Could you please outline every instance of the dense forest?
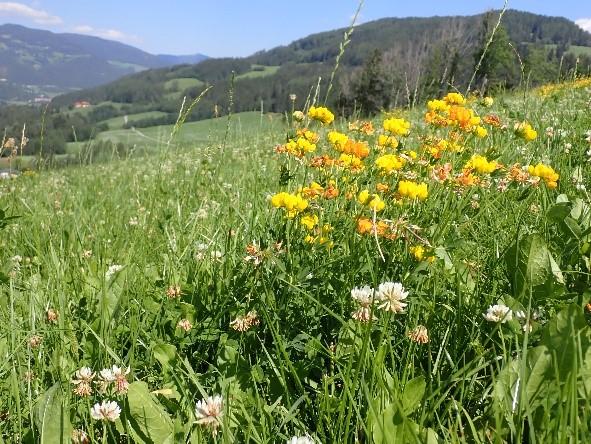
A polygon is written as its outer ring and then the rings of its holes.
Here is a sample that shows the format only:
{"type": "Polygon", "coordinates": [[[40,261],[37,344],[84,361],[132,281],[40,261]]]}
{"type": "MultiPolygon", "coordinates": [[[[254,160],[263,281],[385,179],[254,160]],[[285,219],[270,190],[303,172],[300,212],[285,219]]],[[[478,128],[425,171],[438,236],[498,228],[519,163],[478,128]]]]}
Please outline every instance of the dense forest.
{"type": "MultiPolygon", "coordinates": [[[[526,85],[533,86],[571,76],[575,72],[586,75],[591,68],[591,35],[566,19],[509,10],[504,15],[498,29],[499,10],[468,17],[390,18],[367,23],[356,27],[345,47],[327,104],[345,115],[354,112],[370,115],[386,108],[412,105],[455,88],[465,90],[470,85],[472,90],[487,93],[526,85]]],[[[48,115],[56,140],[83,140],[102,129],[96,126],[113,117],[155,111],[158,115],[134,121],[128,125],[143,127],[172,123],[176,120],[182,98],[194,99],[207,87],[212,86],[188,120],[199,120],[225,114],[229,108],[229,91],[232,91],[232,108],[234,112],[257,110],[283,112],[291,109],[290,94],[296,94],[298,106],[302,106],[319,84],[323,102],[346,29],[342,29],[309,36],[290,44],[244,58],[209,59],[198,64],[151,70],[133,75],[103,86],[59,96],[53,100],[48,115]],[[70,111],[74,102],[85,99],[95,105],[90,112],[80,115],[70,111]],[[177,79],[194,79],[198,84],[181,89],[176,95],[170,93],[170,84],[177,79]],[[60,121],[60,111],[67,113],[66,122],[60,121]]],[[[0,122],[5,127],[22,125],[21,114],[2,112],[0,122]]],[[[39,112],[31,109],[32,116],[38,118],[39,112]]]]}

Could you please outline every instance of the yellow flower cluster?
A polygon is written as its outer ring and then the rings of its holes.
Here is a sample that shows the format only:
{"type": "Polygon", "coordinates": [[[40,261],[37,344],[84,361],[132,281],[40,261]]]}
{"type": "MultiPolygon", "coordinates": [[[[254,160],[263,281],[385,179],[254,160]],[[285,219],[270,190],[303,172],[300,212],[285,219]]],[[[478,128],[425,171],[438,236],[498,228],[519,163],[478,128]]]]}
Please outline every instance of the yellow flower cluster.
{"type": "Polygon", "coordinates": [[[418,183],[411,181],[401,180],[398,185],[398,192],[400,196],[406,198],[415,200],[413,199],[425,200],[428,196],[428,188],[426,183],[418,183]]]}
{"type": "Polygon", "coordinates": [[[297,135],[304,138],[309,142],[314,144],[318,142],[319,138],[318,134],[308,129],[303,128],[305,129],[298,130],[297,135]]]}
{"type": "Polygon", "coordinates": [[[328,108],[324,107],[316,107],[312,106],[309,110],[308,115],[312,120],[320,121],[323,125],[328,125],[334,121],[334,115],[328,108]]]}
{"type": "Polygon", "coordinates": [[[352,155],[343,153],[339,158],[339,164],[344,167],[352,170],[353,171],[359,171],[364,169],[363,161],[359,157],[352,155]]]}
{"type": "Polygon", "coordinates": [[[303,187],[299,189],[297,194],[302,196],[307,199],[313,200],[319,198],[317,197],[322,197],[326,199],[333,199],[339,196],[339,190],[337,189],[335,181],[330,180],[325,188],[317,182],[313,180],[310,185],[303,187]]]}
{"type": "Polygon", "coordinates": [[[314,227],[318,224],[319,220],[318,216],[314,214],[307,214],[309,215],[305,215],[300,218],[300,224],[310,231],[314,229],[314,227]]]}
{"type": "Polygon", "coordinates": [[[271,203],[273,207],[278,208],[283,208],[287,213],[287,217],[291,218],[295,217],[298,213],[302,212],[308,208],[308,201],[297,194],[292,194],[285,192],[281,192],[271,197],[271,203]]]}
{"type": "MultiPolygon", "coordinates": [[[[282,209],[288,218],[294,218],[306,243],[331,247],[339,234],[326,221],[339,228],[350,226],[343,218],[355,221],[357,233],[364,236],[378,236],[390,242],[406,242],[409,254],[418,261],[435,261],[430,242],[419,235],[412,237],[407,236],[409,230],[421,230],[409,220],[414,217],[418,203],[443,190],[461,195],[473,187],[483,187],[478,193],[503,192],[512,187],[535,186],[543,182],[550,188],[556,188],[559,176],[551,167],[543,164],[525,167],[517,163],[504,166],[497,160],[489,160],[484,154],[474,154],[490,146],[477,139],[499,134],[502,141],[506,135],[532,140],[538,135],[528,122],[518,123],[514,131],[505,132],[507,125],[502,117],[492,113],[480,117],[476,111],[494,105],[493,99],[473,97],[468,100],[458,93],[451,93],[442,98],[428,101],[425,119],[431,126],[427,128],[413,128],[413,138],[403,139],[411,133],[411,123],[398,115],[389,114],[382,122],[383,129],[374,130],[370,122],[356,121],[337,131],[331,127],[319,130],[320,135],[305,128],[305,121],[291,120],[298,133],[287,144],[274,148],[278,152],[284,152],[299,157],[296,173],[299,180],[306,179],[299,188],[292,188],[293,194],[282,192],[270,198],[272,206],[282,209]]],[[[328,109],[311,107],[308,117],[325,125],[334,121],[334,116],[328,109]]]]}
{"type": "Polygon", "coordinates": [[[475,135],[479,138],[483,138],[487,136],[488,134],[488,133],[487,129],[481,126],[477,126],[473,131],[475,135]]]}
{"type": "Polygon", "coordinates": [[[517,135],[527,141],[534,141],[537,137],[537,133],[528,122],[522,122],[516,124],[514,128],[517,135]]]}
{"type": "Polygon", "coordinates": [[[378,169],[383,173],[390,174],[403,168],[405,164],[405,160],[397,155],[391,154],[387,154],[379,157],[375,160],[375,164],[378,169]]]}
{"type": "Polygon", "coordinates": [[[342,151],[349,140],[348,136],[342,133],[335,131],[330,131],[327,136],[329,143],[335,147],[338,151],[342,151]]]}
{"type": "Polygon", "coordinates": [[[334,246],[334,242],[329,239],[328,235],[333,229],[330,224],[324,224],[323,226],[314,229],[315,235],[310,234],[305,237],[305,242],[311,244],[317,244],[325,247],[329,249],[334,246]]]}
{"type": "Polygon", "coordinates": [[[550,84],[542,86],[537,89],[538,93],[543,96],[547,96],[564,90],[570,90],[582,88],[586,88],[591,86],[591,77],[582,77],[577,79],[559,83],[550,84]]]}
{"type": "Polygon", "coordinates": [[[363,205],[367,205],[370,209],[376,212],[382,211],[385,207],[385,202],[381,199],[379,195],[375,194],[371,195],[368,190],[364,190],[358,194],[358,202],[363,205]]]}
{"type": "MultiPolygon", "coordinates": [[[[461,129],[462,131],[472,133],[478,137],[483,138],[487,136],[488,132],[486,128],[480,126],[481,119],[472,109],[465,107],[466,100],[460,93],[449,93],[441,100],[437,99],[429,101],[427,105],[428,110],[425,116],[425,121],[429,124],[442,127],[452,126],[461,129]]],[[[484,106],[492,106],[493,99],[488,97],[483,100],[484,106]]]]}
{"type": "Polygon", "coordinates": [[[319,184],[317,182],[313,181],[310,185],[309,187],[303,187],[300,189],[298,194],[301,194],[310,199],[314,199],[319,196],[324,192],[324,188],[319,184]]]}
{"type": "Polygon", "coordinates": [[[466,102],[466,100],[462,94],[453,92],[449,92],[443,99],[447,104],[452,105],[464,105],[466,102]]]}
{"type": "Polygon", "coordinates": [[[487,97],[489,96],[482,98],[482,105],[486,107],[491,107],[494,103],[494,99],[491,97],[487,97]]]}
{"type": "Polygon", "coordinates": [[[386,148],[396,149],[398,147],[399,143],[397,139],[395,137],[382,134],[381,133],[378,137],[378,146],[386,148]]]}
{"type": "Polygon", "coordinates": [[[424,246],[420,245],[410,246],[409,251],[414,257],[417,261],[426,261],[430,263],[435,261],[435,256],[431,255],[427,255],[427,252],[424,246]]]}
{"type": "Polygon", "coordinates": [[[444,100],[435,99],[428,102],[427,107],[429,111],[442,113],[446,113],[450,110],[450,105],[444,100]]]}
{"type": "Polygon", "coordinates": [[[529,174],[533,176],[538,177],[545,181],[546,185],[550,188],[553,189],[557,187],[557,182],[559,178],[559,175],[552,167],[539,163],[535,166],[529,166],[528,169],[529,174]]]}
{"type": "Polygon", "coordinates": [[[396,135],[403,136],[407,136],[410,132],[410,123],[404,119],[400,118],[390,118],[383,121],[383,126],[384,130],[396,135]]]}
{"type": "Polygon", "coordinates": [[[448,124],[452,126],[456,126],[464,131],[469,132],[475,131],[481,121],[480,117],[478,117],[472,109],[461,106],[452,106],[448,112],[448,124]]]}
{"type": "Polygon", "coordinates": [[[490,174],[499,168],[499,164],[494,161],[488,161],[485,156],[477,155],[473,155],[464,167],[464,170],[474,170],[481,174],[490,174]]]}
{"type": "Polygon", "coordinates": [[[305,154],[310,153],[315,151],[317,147],[315,143],[311,143],[309,140],[304,137],[300,137],[296,140],[291,140],[282,147],[284,151],[297,157],[303,157],[305,154]]]}

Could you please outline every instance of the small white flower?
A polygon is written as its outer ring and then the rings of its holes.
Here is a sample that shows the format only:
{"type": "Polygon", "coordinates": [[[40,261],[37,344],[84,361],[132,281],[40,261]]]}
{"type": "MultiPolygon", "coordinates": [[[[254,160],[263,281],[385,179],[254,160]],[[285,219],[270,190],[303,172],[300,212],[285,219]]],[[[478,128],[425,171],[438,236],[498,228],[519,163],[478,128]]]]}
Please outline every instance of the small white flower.
{"type": "Polygon", "coordinates": [[[377,292],[376,299],[379,304],[378,308],[395,313],[402,313],[407,305],[407,303],[402,302],[408,297],[408,293],[404,288],[401,283],[386,282],[379,285],[377,292]]]}
{"type": "Polygon", "coordinates": [[[92,386],[91,384],[96,374],[88,367],[82,367],[81,369],[77,370],[75,374],[75,378],[71,381],[75,386],[73,391],[77,396],[86,397],[92,395],[92,386]]]}
{"type": "Polygon", "coordinates": [[[90,367],[83,367],[81,368],[75,372],[75,378],[72,382],[76,384],[84,381],[88,382],[92,381],[95,376],[95,374],[90,367]]]}
{"type": "Polygon", "coordinates": [[[74,429],[71,434],[72,444],[89,444],[90,440],[86,432],[82,430],[78,429],[74,429]]]}
{"type": "Polygon", "coordinates": [[[294,436],[286,442],[288,443],[286,444],[315,444],[315,443],[310,437],[306,435],[307,436],[294,436]]]}
{"type": "Polygon", "coordinates": [[[497,304],[489,307],[486,313],[483,315],[486,320],[490,322],[494,322],[498,323],[499,322],[504,323],[513,319],[513,311],[508,307],[502,304],[497,304]]]}
{"type": "Polygon", "coordinates": [[[177,323],[177,327],[185,331],[186,332],[190,331],[192,328],[193,327],[191,322],[187,319],[182,319],[177,323]]]}
{"type": "Polygon", "coordinates": [[[370,305],[374,298],[374,289],[366,285],[367,286],[361,287],[356,287],[351,290],[351,297],[357,302],[361,305],[366,307],[370,305]]]}
{"type": "Polygon", "coordinates": [[[221,424],[221,420],[223,416],[224,403],[221,395],[215,395],[212,397],[208,397],[197,402],[195,408],[195,415],[197,423],[203,426],[211,428],[214,435],[217,433],[217,429],[221,424]]]}
{"type": "Polygon", "coordinates": [[[97,403],[91,408],[91,417],[96,420],[115,422],[119,417],[122,411],[116,401],[108,401],[104,400],[101,404],[97,403]]]}
{"type": "Polygon", "coordinates": [[[377,318],[371,314],[371,308],[369,307],[362,306],[362,307],[355,311],[351,313],[351,317],[355,320],[359,322],[366,323],[370,322],[370,320],[377,320],[377,318]]]}
{"type": "Polygon", "coordinates": [[[99,375],[100,379],[106,382],[111,382],[115,381],[116,378],[112,370],[108,368],[107,368],[100,370],[99,375]]]}
{"type": "Polygon", "coordinates": [[[541,316],[541,312],[539,308],[538,310],[534,310],[529,318],[527,314],[523,311],[518,311],[514,312],[515,318],[519,321],[522,326],[522,330],[525,332],[531,332],[533,329],[533,321],[538,321],[541,316]]]}
{"type": "Polygon", "coordinates": [[[208,217],[209,215],[209,211],[205,208],[201,208],[195,213],[195,217],[198,219],[204,219],[208,217]]]}
{"type": "Polygon", "coordinates": [[[110,266],[105,274],[105,278],[108,280],[112,278],[117,272],[121,271],[124,267],[123,265],[119,265],[115,264],[110,266]]]}

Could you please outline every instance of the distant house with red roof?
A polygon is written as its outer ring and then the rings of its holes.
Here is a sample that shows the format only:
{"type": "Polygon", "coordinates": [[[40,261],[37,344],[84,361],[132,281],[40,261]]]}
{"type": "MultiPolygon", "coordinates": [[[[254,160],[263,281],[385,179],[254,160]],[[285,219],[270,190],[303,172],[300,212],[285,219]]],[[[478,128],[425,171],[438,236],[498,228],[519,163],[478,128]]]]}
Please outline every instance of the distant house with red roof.
{"type": "Polygon", "coordinates": [[[74,104],[74,108],[78,109],[85,108],[89,108],[91,105],[91,103],[87,101],[76,101],[74,104]]]}

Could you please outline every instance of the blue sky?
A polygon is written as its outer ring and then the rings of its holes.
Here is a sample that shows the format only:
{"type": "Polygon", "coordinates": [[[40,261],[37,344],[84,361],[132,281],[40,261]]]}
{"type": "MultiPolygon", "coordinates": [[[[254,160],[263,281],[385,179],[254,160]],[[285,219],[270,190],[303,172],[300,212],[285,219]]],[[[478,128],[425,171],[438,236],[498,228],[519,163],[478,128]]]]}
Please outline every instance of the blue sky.
{"type": "MultiPolygon", "coordinates": [[[[245,56],[262,49],[267,49],[287,43],[312,33],[348,26],[358,4],[358,0],[167,0],[23,0],[10,2],[0,2],[0,23],[13,23],[60,32],[75,32],[99,36],[128,43],[153,53],[186,54],[199,52],[212,56],[245,56]]],[[[504,0],[455,0],[451,1],[433,0],[366,0],[361,15],[361,22],[387,17],[477,14],[489,9],[502,7],[504,0]]],[[[541,14],[563,16],[576,21],[591,32],[591,0],[509,0],[509,7],[541,14]]]]}

